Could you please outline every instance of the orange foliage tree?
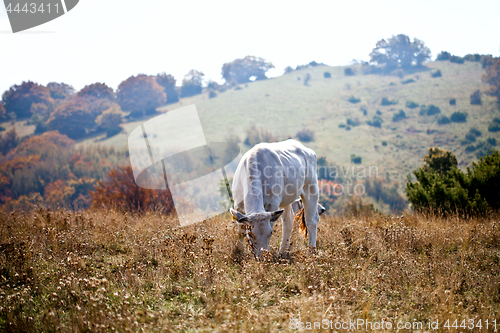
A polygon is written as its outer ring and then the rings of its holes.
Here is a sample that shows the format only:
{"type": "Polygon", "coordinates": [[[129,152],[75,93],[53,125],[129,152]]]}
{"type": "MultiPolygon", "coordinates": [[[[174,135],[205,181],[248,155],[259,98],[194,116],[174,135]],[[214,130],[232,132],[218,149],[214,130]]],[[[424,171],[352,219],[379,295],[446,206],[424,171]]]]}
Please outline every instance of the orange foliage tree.
{"type": "Polygon", "coordinates": [[[161,86],[157,83],[153,77],[142,74],[130,77],[121,83],[119,86],[116,94],[118,102],[122,110],[126,112],[130,112],[132,117],[143,116],[156,112],[156,108],[166,103],[166,96],[161,86]]]}
{"type": "Polygon", "coordinates": [[[32,104],[41,103],[48,105],[52,105],[54,101],[51,97],[49,88],[43,86],[30,81],[23,82],[19,85],[14,85],[8,90],[3,93],[2,97],[3,103],[7,113],[15,113],[18,118],[21,118],[31,116],[31,108],[32,104]]]}
{"type": "Polygon", "coordinates": [[[97,125],[95,120],[99,115],[108,110],[119,109],[118,105],[107,99],[90,97],[75,97],[70,101],[58,107],[50,116],[47,122],[48,128],[51,130],[57,130],[62,134],[74,139],[82,137],[90,130],[95,129],[97,125]]]}
{"type": "Polygon", "coordinates": [[[91,97],[101,99],[101,98],[111,100],[109,101],[114,101],[115,99],[115,95],[112,89],[105,84],[103,83],[95,83],[93,84],[85,86],[82,90],[81,90],[77,93],[77,97],[91,97]]]}
{"type": "MultiPolygon", "coordinates": [[[[34,136],[24,140],[15,147],[5,146],[7,152],[5,156],[0,155],[0,206],[7,209],[13,208],[20,209],[27,206],[19,202],[32,202],[37,204],[44,204],[52,207],[85,208],[90,205],[89,191],[94,187],[96,180],[101,179],[115,166],[124,162],[126,152],[116,151],[112,148],[93,146],[82,148],[75,148],[73,140],[56,132],[48,132],[38,136],[34,136]]],[[[14,140],[6,140],[10,142],[14,140]]]]}
{"type": "Polygon", "coordinates": [[[150,210],[161,210],[168,214],[174,209],[173,201],[169,190],[155,190],[145,189],[137,186],[134,180],[133,172],[130,166],[119,167],[110,171],[107,176],[105,181],[99,181],[94,190],[90,192],[92,200],[92,206],[97,207],[114,208],[126,211],[138,212],[142,212],[150,210]]]}

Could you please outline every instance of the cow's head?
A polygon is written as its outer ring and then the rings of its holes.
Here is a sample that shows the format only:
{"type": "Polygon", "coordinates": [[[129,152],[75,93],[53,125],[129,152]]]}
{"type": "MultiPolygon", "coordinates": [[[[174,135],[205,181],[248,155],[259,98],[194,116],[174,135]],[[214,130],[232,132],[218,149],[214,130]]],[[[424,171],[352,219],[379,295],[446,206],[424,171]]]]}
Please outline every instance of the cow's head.
{"type": "Polygon", "coordinates": [[[244,229],[255,256],[259,259],[263,250],[269,250],[270,244],[270,240],[272,235],[274,224],[284,211],[283,209],[271,212],[256,213],[245,215],[232,209],[229,210],[237,224],[244,229]]]}

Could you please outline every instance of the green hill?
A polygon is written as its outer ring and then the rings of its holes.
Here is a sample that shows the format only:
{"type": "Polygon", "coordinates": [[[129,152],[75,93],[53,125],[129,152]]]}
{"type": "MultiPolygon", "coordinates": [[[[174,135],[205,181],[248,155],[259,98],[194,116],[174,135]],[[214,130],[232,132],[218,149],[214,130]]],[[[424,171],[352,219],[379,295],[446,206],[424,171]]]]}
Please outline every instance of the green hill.
{"type": "MultiPolygon", "coordinates": [[[[447,62],[431,62],[427,64],[428,70],[404,76],[362,75],[360,66],[354,66],[356,76],[344,76],[344,67],[315,66],[292,72],[276,78],[249,83],[218,94],[216,98],[209,99],[207,93],[182,100],[178,103],[159,108],[161,113],[195,103],[199,113],[207,141],[222,141],[231,134],[238,135],[243,143],[245,132],[253,125],[266,129],[280,139],[295,137],[298,131],[305,128],[315,131],[314,140],[305,144],[336,165],[346,167],[351,165],[351,154],[362,157],[362,166],[377,166],[380,176],[385,178],[388,171],[391,180],[405,181],[408,174],[422,164],[422,159],[429,147],[436,146],[453,151],[457,156],[460,166],[464,167],[477,158],[477,152],[467,152],[461,142],[472,126],[483,133],[474,144],[491,137],[500,142],[500,132],[494,133],[488,132],[487,128],[492,119],[500,114],[495,100],[483,94],[482,105],[470,105],[470,95],[477,89],[484,91],[487,86],[480,82],[483,71],[480,63],[467,61],[464,65],[447,62]],[[408,100],[423,105],[434,105],[440,108],[440,114],[429,116],[419,116],[420,108],[411,109],[405,106],[408,100]],[[467,122],[438,125],[437,118],[442,115],[449,117],[456,111],[468,113],[467,122]],[[380,128],[367,125],[378,114],[383,121],[380,128]],[[348,130],[338,126],[346,123],[348,118],[359,125],[348,130]],[[382,97],[397,101],[396,105],[381,106],[382,97]],[[393,122],[393,116],[403,110],[407,118],[393,122]],[[442,72],[442,77],[432,78],[431,73],[438,69],[442,72]],[[348,101],[351,95],[360,100],[357,104],[348,101]],[[308,73],[310,77],[308,85],[304,85],[304,78],[308,73]],[[331,78],[324,78],[324,72],[331,72],[331,78]],[[456,98],[456,106],[449,103],[451,98],[456,98]]],[[[95,143],[126,147],[128,133],[145,120],[123,124],[125,132],[108,139],[103,136],[90,138],[79,143],[83,145],[95,143]]],[[[245,151],[251,148],[242,144],[245,151]]]]}

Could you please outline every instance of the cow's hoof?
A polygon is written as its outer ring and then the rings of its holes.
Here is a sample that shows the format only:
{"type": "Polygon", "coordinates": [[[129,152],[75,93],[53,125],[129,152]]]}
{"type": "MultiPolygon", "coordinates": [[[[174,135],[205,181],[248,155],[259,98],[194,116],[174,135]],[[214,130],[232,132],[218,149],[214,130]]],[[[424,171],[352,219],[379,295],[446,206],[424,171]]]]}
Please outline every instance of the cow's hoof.
{"type": "Polygon", "coordinates": [[[288,250],[283,250],[285,251],[280,251],[279,254],[279,258],[284,259],[290,259],[291,257],[290,251],[288,250]]]}

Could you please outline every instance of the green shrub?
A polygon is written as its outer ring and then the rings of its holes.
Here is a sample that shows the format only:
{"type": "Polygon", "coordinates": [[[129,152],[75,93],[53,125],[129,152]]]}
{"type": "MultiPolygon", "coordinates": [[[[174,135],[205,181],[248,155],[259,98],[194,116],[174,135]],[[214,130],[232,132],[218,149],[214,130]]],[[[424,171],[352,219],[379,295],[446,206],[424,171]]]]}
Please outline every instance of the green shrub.
{"type": "Polygon", "coordinates": [[[440,108],[432,104],[428,106],[422,105],[420,111],[419,110],[419,115],[425,115],[429,116],[433,115],[438,114],[441,112],[440,108]]]}
{"type": "Polygon", "coordinates": [[[451,121],[448,117],[444,115],[440,115],[437,119],[437,123],[440,125],[443,125],[451,123],[451,121]]]}
{"type": "Polygon", "coordinates": [[[381,128],[381,125],[383,121],[380,117],[376,116],[374,116],[372,120],[367,121],[367,124],[370,126],[381,128]]]}
{"type": "Polygon", "coordinates": [[[209,97],[210,99],[213,98],[217,97],[217,93],[215,91],[211,90],[209,92],[209,97]]]}
{"type": "Polygon", "coordinates": [[[344,69],[344,75],[347,76],[351,76],[355,75],[355,71],[352,68],[348,67],[344,69]]]}
{"type": "Polygon", "coordinates": [[[349,125],[353,127],[360,125],[360,123],[357,119],[353,120],[351,118],[347,118],[346,122],[348,126],[349,125]]]}
{"type": "Polygon", "coordinates": [[[355,104],[361,101],[362,100],[353,96],[352,96],[347,100],[351,103],[355,104]]]}
{"type": "Polygon", "coordinates": [[[312,130],[308,129],[304,129],[302,130],[297,132],[296,136],[300,141],[305,142],[309,142],[314,140],[314,133],[312,130]]]}
{"type": "Polygon", "coordinates": [[[424,160],[430,161],[434,159],[429,155],[441,156],[441,160],[445,162],[446,168],[436,168],[428,163],[414,172],[418,182],[412,183],[409,178],[405,191],[408,199],[416,211],[442,215],[457,214],[482,214],[491,209],[496,210],[500,209],[500,154],[496,152],[490,153],[484,158],[480,158],[479,162],[472,165],[472,170],[468,168],[467,173],[461,172],[456,166],[456,157],[449,152],[431,148],[430,153],[424,160]]]}
{"type": "Polygon", "coordinates": [[[382,141],[382,145],[385,146],[387,146],[387,142],[386,141],[382,141]]]}
{"type": "Polygon", "coordinates": [[[488,207],[486,201],[481,197],[479,193],[471,193],[467,190],[470,186],[470,179],[458,169],[454,168],[445,175],[440,175],[434,171],[426,172],[421,168],[413,172],[418,182],[412,183],[409,179],[405,190],[408,200],[416,211],[427,214],[430,213],[441,215],[457,214],[475,214],[487,212],[488,207]]]}
{"type": "Polygon", "coordinates": [[[442,77],[442,74],[440,70],[438,68],[438,70],[432,73],[431,72],[431,77],[434,78],[442,77]]]}
{"type": "Polygon", "coordinates": [[[481,94],[480,90],[476,90],[472,95],[471,93],[470,100],[470,104],[473,105],[481,105],[482,103],[481,98],[481,94]]]}
{"type": "Polygon", "coordinates": [[[499,132],[500,130],[500,124],[499,124],[495,122],[491,122],[488,127],[488,131],[491,132],[499,132]]]}
{"type": "Polygon", "coordinates": [[[465,112],[454,112],[451,116],[451,121],[454,122],[460,123],[462,122],[466,122],[467,120],[468,114],[465,112]]]}
{"type": "Polygon", "coordinates": [[[441,61],[445,61],[450,59],[451,55],[450,53],[445,51],[441,51],[438,55],[436,59],[436,60],[441,61]]]}
{"type": "Polygon", "coordinates": [[[457,99],[453,98],[451,100],[450,98],[449,104],[452,105],[456,105],[456,100],[457,99]]]}
{"type": "Polygon", "coordinates": [[[360,111],[362,111],[364,116],[368,115],[367,114],[367,110],[366,106],[361,106],[360,109],[360,111]]]}
{"type": "Polygon", "coordinates": [[[346,124],[342,124],[344,123],[338,125],[340,126],[337,127],[341,128],[345,128],[346,126],[346,124]]]}
{"type": "Polygon", "coordinates": [[[399,110],[399,112],[393,115],[392,121],[395,122],[400,121],[407,118],[405,112],[403,110],[399,110]]]}
{"type": "Polygon", "coordinates": [[[477,129],[478,128],[473,127],[471,129],[470,127],[469,133],[474,135],[474,136],[478,137],[482,135],[482,132],[477,129]]]}
{"type": "Polygon", "coordinates": [[[496,140],[495,138],[491,138],[491,137],[487,139],[487,143],[491,145],[492,146],[496,146],[497,144],[496,140]]]}
{"type": "Polygon", "coordinates": [[[468,61],[475,62],[479,62],[481,59],[481,55],[479,54],[467,54],[467,55],[463,57],[463,59],[468,61]]]}
{"type": "Polygon", "coordinates": [[[475,142],[476,140],[476,136],[471,133],[467,133],[465,137],[467,141],[468,140],[470,142],[475,142]]]}
{"type": "Polygon", "coordinates": [[[351,127],[350,126],[346,126],[346,128],[345,129],[349,131],[350,129],[351,131],[351,127]]]}
{"type": "Polygon", "coordinates": [[[452,63],[462,64],[464,63],[464,59],[458,56],[454,56],[454,55],[450,57],[449,60],[452,63]]]}
{"type": "Polygon", "coordinates": [[[416,81],[412,78],[405,80],[401,82],[402,84],[406,84],[415,82],[416,81]]]}
{"type": "Polygon", "coordinates": [[[477,147],[473,145],[469,145],[465,148],[465,152],[468,153],[474,152],[477,148],[477,147]]]}
{"type": "Polygon", "coordinates": [[[500,209],[500,154],[497,150],[488,154],[484,158],[480,157],[477,163],[472,162],[472,172],[468,168],[468,172],[470,179],[470,191],[474,193],[478,192],[482,198],[484,198],[491,209],[496,210],[500,209]]]}
{"type": "Polygon", "coordinates": [[[381,111],[379,110],[377,110],[376,113],[378,115],[382,115],[381,111]]]}
{"type": "Polygon", "coordinates": [[[354,155],[356,154],[352,154],[351,157],[351,163],[356,164],[361,164],[362,162],[362,158],[359,156],[354,155]]]}
{"type": "Polygon", "coordinates": [[[381,105],[386,106],[390,105],[394,105],[398,103],[398,101],[394,100],[390,100],[386,97],[383,97],[381,103],[381,105]]]}
{"type": "Polygon", "coordinates": [[[412,101],[407,101],[406,103],[406,107],[412,109],[419,107],[419,104],[412,101]]]}
{"type": "Polygon", "coordinates": [[[324,72],[324,78],[331,78],[331,73],[329,72],[324,72]]]}

